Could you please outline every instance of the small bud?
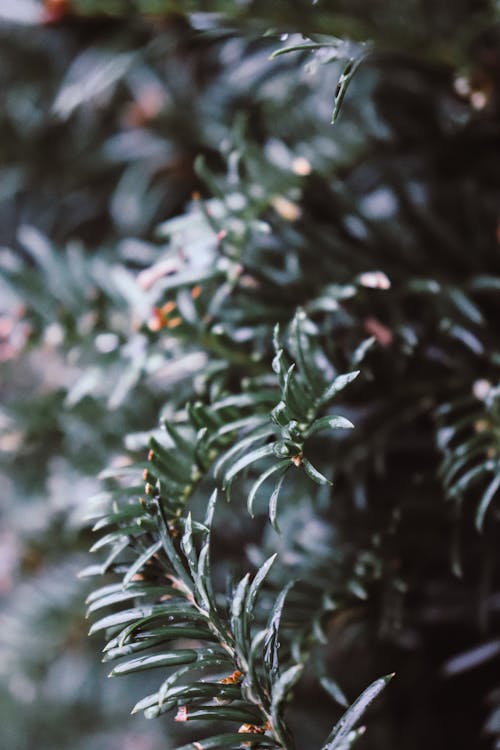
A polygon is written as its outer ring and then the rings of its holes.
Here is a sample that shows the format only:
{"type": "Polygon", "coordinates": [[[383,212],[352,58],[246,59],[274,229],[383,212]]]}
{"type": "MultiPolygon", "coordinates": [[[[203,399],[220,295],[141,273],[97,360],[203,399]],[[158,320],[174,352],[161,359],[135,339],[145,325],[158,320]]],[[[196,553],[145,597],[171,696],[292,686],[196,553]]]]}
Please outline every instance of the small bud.
{"type": "Polygon", "coordinates": [[[177,713],[174,720],[177,722],[186,722],[188,719],[188,711],[187,706],[183,705],[179,707],[177,713]]]}
{"type": "Polygon", "coordinates": [[[196,285],[191,291],[191,296],[194,300],[198,299],[202,292],[202,289],[200,285],[196,285]]]}
{"type": "Polygon", "coordinates": [[[291,222],[297,221],[301,216],[301,210],[300,206],[287,198],[278,194],[272,199],[271,203],[278,214],[284,219],[291,222]]]}
{"type": "Polygon", "coordinates": [[[174,301],[168,301],[168,302],[164,304],[161,308],[161,313],[166,316],[167,315],[171,313],[176,307],[176,302],[174,301]]]}
{"type": "Polygon", "coordinates": [[[148,328],[152,331],[156,332],[160,330],[164,325],[162,312],[160,308],[154,307],[152,313],[152,318],[148,322],[148,328]]]}
{"type": "Polygon", "coordinates": [[[179,536],[179,530],[175,522],[175,521],[170,520],[167,525],[168,527],[169,532],[172,538],[175,539],[179,536]]]}
{"type": "Polygon", "coordinates": [[[359,283],[363,286],[367,288],[386,290],[391,287],[391,282],[387,275],[381,271],[371,271],[360,274],[359,283]]]}
{"type": "Polygon", "coordinates": [[[230,676],[223,678],[219,680],[219,683],[224,684],[235,684],[239,682],[243,676],[242,672],[238,670],[235,670],[230,676]]]}
{"type": "Polygon", "coordinates": [[[312,169],[311,164],[306,158],[302,157],[296,157],[292,162],[292,169],[295,174],[299,176],[306,176],[312,173],[312,169]]]}
{"type": "Polygon", "coordinates": [[[253,724],[242,724],[238,730],[238,733],[245,733],[264,734],[266,730],[265,726],[260,726],[253,724]]]}
{"type": "Polygon", "coordinates": [[[477,90],[472,93],[470,97],[470,102],[473,109],[479,111],[485,108],[488,102],[488,97],[485,91],[477,90]]]}

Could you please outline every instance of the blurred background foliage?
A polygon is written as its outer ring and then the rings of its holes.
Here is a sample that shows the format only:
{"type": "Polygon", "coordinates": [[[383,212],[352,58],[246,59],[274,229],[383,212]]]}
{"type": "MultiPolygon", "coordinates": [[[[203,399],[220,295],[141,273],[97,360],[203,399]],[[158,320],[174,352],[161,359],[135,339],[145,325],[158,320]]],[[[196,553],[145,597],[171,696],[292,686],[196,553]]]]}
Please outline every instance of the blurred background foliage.
{"type": "MultiPolygon", "coordinates": [[[[5,749],[152,750],[169,747],[170,724],[126,717],[149,677],[108,681],[87,633],[83,602],[89,586],[76,575],[86,564],[91,535],[83,524],[88,498],[103,487],[97,476],[106,466],[127,464],[126,452],[142,448],[144,432],[185,403],[207,365],[241,351],[266,359],[273,323],[289,320],[298,304],[320,317],[326,351],[341,369],[361,357],[357,346],[368,338],[365,387],[346,397],[346,411],[356,424],[356,441],[334,446],[340,469],[333,498],[313,506],[292,490],[279,521],[284,533],[279,544],[270,529],[256,533],[233,505],[224,508],[218,538],[219,554],[238,564],[244,554],[257,565],[278,543],[290,569],[332,580],[356,564],[350,588],[367,584],[356,606],[330,625],[335,645],[323,657],[351,697],[372,677],[396,669],[399,681],[360,748],[491,747],[499,731],[497,511],[483,472],[495,472],[498,458],[498,327],[500,174],[498,169],[500,53],[496,5],[489,2],[346,3],[264,2],[38,2],[5,0],[0,11],[0,153],[0,256],[1,478],[3,487],[0,526],[0,723],[5,749]],[[202,324],[170,326],[158,311],[170,292],[161,280],[187,261],[201,281],[202,324]],[[248,286],[216,305],[218,282],[207,273],[224,257],[243,263],[249,277],[248,286]],[[348,35],[341,54],[296,52],[268,59],[280,47],[304,42],[300,33],[348,35]],[[336,127],[330,125],[337,83],[346,59],[368,53],[347,91],[336,127]],[[202,222],[199,195],[208,200],[225,236],[202,222]],[[481,494],[466,495],[473,477],[483,482],[481,494]],[[382,529],[385,535],[373,554],[373,539],[382,529]],[[261,284],[252,298],[253,278],[261,284]]],[[[298,688],[297,731],[305,746],[316,740],[335,709],[315,691],[312,680],[298,688]]]]}

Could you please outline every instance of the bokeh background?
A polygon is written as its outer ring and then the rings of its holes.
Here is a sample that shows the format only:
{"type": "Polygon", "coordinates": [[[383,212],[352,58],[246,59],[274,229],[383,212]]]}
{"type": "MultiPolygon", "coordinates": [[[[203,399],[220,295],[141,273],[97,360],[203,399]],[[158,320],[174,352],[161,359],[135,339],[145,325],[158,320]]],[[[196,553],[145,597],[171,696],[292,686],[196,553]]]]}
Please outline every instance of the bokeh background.
{"type": "MultiPolygon", "coordinates": [[[[165,750],[172,744],[168,720],[151,721],[127,713],[148,688],[150,677],[107,680],[108,666],[100,664],[98,638],[88,639],[83,600],[92,586],[77,574],[89,564],[88,500],[102,489],[101,472],[136,447],[133,436],[153,427],[177,376],[169,365],[170,351],[151,348],[139,325],[152,311],[139,274],[161,260],[165,245],[157,225],[188,210],[197,194],[210,195],[210,187],[194,167],[200,154],[215,174],[231,174],[234,146],[244,150],[264,191],[289,195],[274,206],[285,222],[294,220],[296,177],[310,180],[300,200],[315,219],[304,243],[331,250],[342,284],[368,266],[383,267],[393,279],[430,275],[459,287],[472,273],[499,272],[497,226],[500,193],[498,104],[499,60],[497,31],[485,35],[457,64],[447,47],[438,63],[424,52],[415,58],[400,51],[365,63],[352,82],[333,136],[329,118],[341,63],[290,56],[268,59],[283,40],[222,25],[208,13],[102,18],[65,16],[63,4],[41,4],[27,0],[0,1],[0,457],[0,721],[2,750],[165,750]]],[[[435,747],[473,747],[486,720],[485,748],[500,729],[499,710],[491,715],[477,684],[495,685],[495,668],[487,665],[485,674],[443,694],[439,681],[410,702],[392,705],[391,741],[409,750],[434,737],[435,747]],[[423,710],[429,726],[418,723],[423,710]]],[[[420,611],[424,647],[410,627],[397,646],[403,654],[420,647],[420,664],[401,679],[408,695],[456,651],[476,642],[476,615],[463,614],[463,597],[476,597],[476,577],[458,594],[446,578],[435,577],[420,611]]],[[[386,349],[396,337],[408,352],[422,329],[430,330],[442,313],[408,296],[391,310],[363,311],[353,325],[354,335],[372,335],[386,349]]],[[[483,377],[483,363],[466,329],[475,313],[457,293],[451,306],[465,326],[454,326],[457,351],[445,354],[432,343],[429,359],[466,374],[468,385],[483,377]]],[[[234,555],[244,539],[231,516],[220,544],[234,555]]],[[[496,339],[498,302],[486,300],[487,341],[496,339]]],[[[424,427],[401,460],[401,475],[428,433],[424,427]]],[[[304,238],[291,230],[282,240],[300,248],[304,238]]],[[[447,29],[447,3],[438,3],[442,28],[447,29]]]]}
{"type": "Polygon", "coordinates": [[[156,234],[157,224],[181,212],[197,190],[207,191],[193,169],[195,157],[204,153],[215,169],[225,169],[222,153],[232,145],[234,129],[245,125],[278,167],[291,159],[279,137],[304,138],[305,153],[327,170],[353,156],[362,137],[361,125],[345,129],[341,142],[332,143],[328,125],[337,68],[312,70],[296,80],[296,69],[286,60],[270,64],[268,57],[278,43],[222,30],[202,15],[190,22],[176,15],[161,20],[39,19],[37,4],[11,2],[0,12],[0,87],[3,102],[0,117],[0,268],[1,467],[0,568],[0,725],[4,750],[164,750],[169,744],[165,722],[127,716],[133,704],[147,691],[148,679],[108,680],[109,665],[100,665],[98,638],[88,639],[84,600],[91,586],[76,576],[89,564],[88,548],[94,540],[84,523],[89,499],[101,489],[98,473],[124,453],[123,436],[155,425],[170,379],[151,357],[133,322],[143,318],[145,301],[136,280],[137,272],[156,263],[163,247],[156,234]],[[293,107],[297,92],[314,100],[313,110],[293,107]],[[326,146],[321,155],[315,153],[315,139],[326,146]],[[135,387],[143,371],[149,373],[140,388],[135,387]]]}

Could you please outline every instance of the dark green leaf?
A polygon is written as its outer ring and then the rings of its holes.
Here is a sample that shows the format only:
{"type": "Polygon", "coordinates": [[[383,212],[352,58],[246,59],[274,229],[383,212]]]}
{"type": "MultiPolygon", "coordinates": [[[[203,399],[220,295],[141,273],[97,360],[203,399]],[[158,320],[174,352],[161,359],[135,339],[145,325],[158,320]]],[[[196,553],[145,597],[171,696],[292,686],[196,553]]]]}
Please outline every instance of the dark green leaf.
{"type": "Polygon", "coordinates": [[[279,496],[288,468],[290,469],[291,463],[287,461],[285,466],[281,468],[282,473],[277,482],[271,495],[269,502],[269,515],[270,521],[274,529],[279,533],[279,526],[277,520],[277,508],[279,496]]]}
{"type": "Polygon", "coordinates": [[[500,486],[500,471],[498,471],[489,484],[486,490],[483,494],[479,505],[476,512],[475,522],[477,530],[482,532],[486,514],[489,507],[500,486]]]}
{"type": "Polygon", "coordinates": [[[114,668],[110,674],[112,676],[140,671],[151,668],[168,667],[182,664],[191,663],[197,660],[197,652],[194,650],[183,650],[179,649],[165,654],[154,654],[136,658],[120,664],[114,668]]]}
{"type": "Polygon", "coordinates": [[[390,674],[375,681],[358,697],[337,723],[326,740],[322,750],[340,750],[347,737],[356,724],[361,718],[369,706],[382,691],[390,681],[394,675],[390,674]]]}
{"type": "Polygon", "coordinates": [[[129,568],[123,580],[123,586],[127,586],[131,582],[134,577],[162,547],[162,543],[161,540],[157,540],[141,554],[129,568]]]}
{"type": "Polygon", "coordinates": [[[306,472],[311,479],[317,484],[322,485],[332,484],[333,483],[329,480],[322,474],[304,457],[302,460],[302,464],[306,472]]]}
{"type": "Polygon", "coordinates": [[[304,434],[304,437],[308,438],[312,435],[324,429],[350,429],[355,427],[347,418],[340,416],[326,416],[319,419],[315,420],[304,434]]]}
{"type": "Polygon", "coordinates": [[[325,404],[354,380],[358,376],[360,371],[358,370],[337,376],[331,384],[325,390],[320,398],[320,404],[325,404]]]}

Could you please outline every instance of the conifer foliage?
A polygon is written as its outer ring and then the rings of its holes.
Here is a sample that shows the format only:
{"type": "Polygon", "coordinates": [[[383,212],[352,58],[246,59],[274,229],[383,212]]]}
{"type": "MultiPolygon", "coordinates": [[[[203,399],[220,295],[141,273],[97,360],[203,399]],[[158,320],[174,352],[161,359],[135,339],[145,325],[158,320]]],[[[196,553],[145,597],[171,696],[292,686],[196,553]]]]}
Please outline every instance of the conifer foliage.
{"type": "MultiPolygon", "coordinates": [[[[111,512],[95,524],[107,532],[94,547],[112,546],[100,573],[122,568],[121,554],[132,547],[137,556],[127,563],[122,583],[101,588],[89,597],[89,613],[116,604],[137,602],[136,606],[103,616],[92,625],[91,633],[105,629],[112,637],[105,649],[105,660],[135,655],[114,668],[111,674],[125,674],[154,667],[176,667],[156,692],[140,701],[134,710],[144,710],[148,718],[176,708],[176,721],[209,720],[241,722],[237,733],[224,733],[196,743],[203,747],[238,747],[243,740],[262,746],[290,747],[291,739],[283,714],[286,701],[303,669],[311,634],[301,623],[286,622],[293,635],[289,643],[281,626],[282,614],[290,583],[278,592],[266,620],[259,605],[259,592],[277,555],[270,557],[252,576],[248,573],[235,585],[222,609],[212,582],[210,536],[218,493],[229,496],[230,488],[242,472],[255,466],[258,474],[247,496],[250,513],[258,491],[270,484],[269,507],[270,521],[278,531],[277,507],[280,490],[287,473],[303,470],[316,485],[327,485],[330,481],[307,459],[309,439],[324,429],[353,428],[352,422],[341,416],[319,415],[331,399],[360,373],[356,371],[325,380],[326,363],[313,348],[305,314],[299,311],[291,326],[291,345],[302,365],[290,361],[275,335],[274,378],[249,379],[243,392],[233,394],[223,389],[215,402],[187,404],[185,421],[163,422],[167,441],[150,437],[144,497],[118,505],[114,494],[111,512]],[[191,493],[212,467],[216,488],[210,498],[204,522],[194,521],[186,507],[191,493]],[[216,674],[198,682],[195,677],[200,671],[216,669],[216,674]],[[180,648],[178,643],[195,639],[201,643],[197,648],[180,648]],[[266,460],[272,464],[264,470],[260,463],[266,460]]],[[[348,747],[355,735],[351,732],[364,704],[368,704],[389,678],[375,682],[341,720],[327,740],[325,748],[348,747]]]]}
{"type": "MultiPolygon", "coordinates": [[[[38,29],[30,54],[55,39],[64,62],[52,60],[57,86],[37,94],[39,112],[22,129],[17,96],[11,96],[1,126],[15,144],[4,173],[7,245],[0,257],[2,288],[14,312],[4,318],[1,358],[11,366],[44,352],[64,363],[64,375],[36,413],[9,400],[4,420],[18,426],[17,469],[47,464],[47,429],[57,436],[59,456],[101,485],[84,510],[92,525],[93,562],[83,569],[93,650],[103,640],[103,662],[123,684],[119,711],[141,713],[165,727],[168,746],[180,750],[254,747],[292,749],[495,747],[500,740],[498,523],[500,515],[498,291],[500,287],[498,149],[500,142],[498,5],[492,0],[450,2],[209,2],[48,0],[7,4],[0,17],[38,29]],[[27,143],[51,144],[63,179],[45,183],[44,170],[27,169],[23,160],[27,143]],[[140,696],[127,702],[128,684],[137,686],[140,696]],[[68,211],[53,212],[54,200],[68,211]]],[[[48,512],[43,521],[55,567],[67,538],[48,512]]],[[[15,629],[14,596],[3,605],[11,634],[15,629]]],[[[18,479],[27,497],[39,480],[18,479]]],[[[8,59],[19,60],[15,28],[8,59]]]]}

